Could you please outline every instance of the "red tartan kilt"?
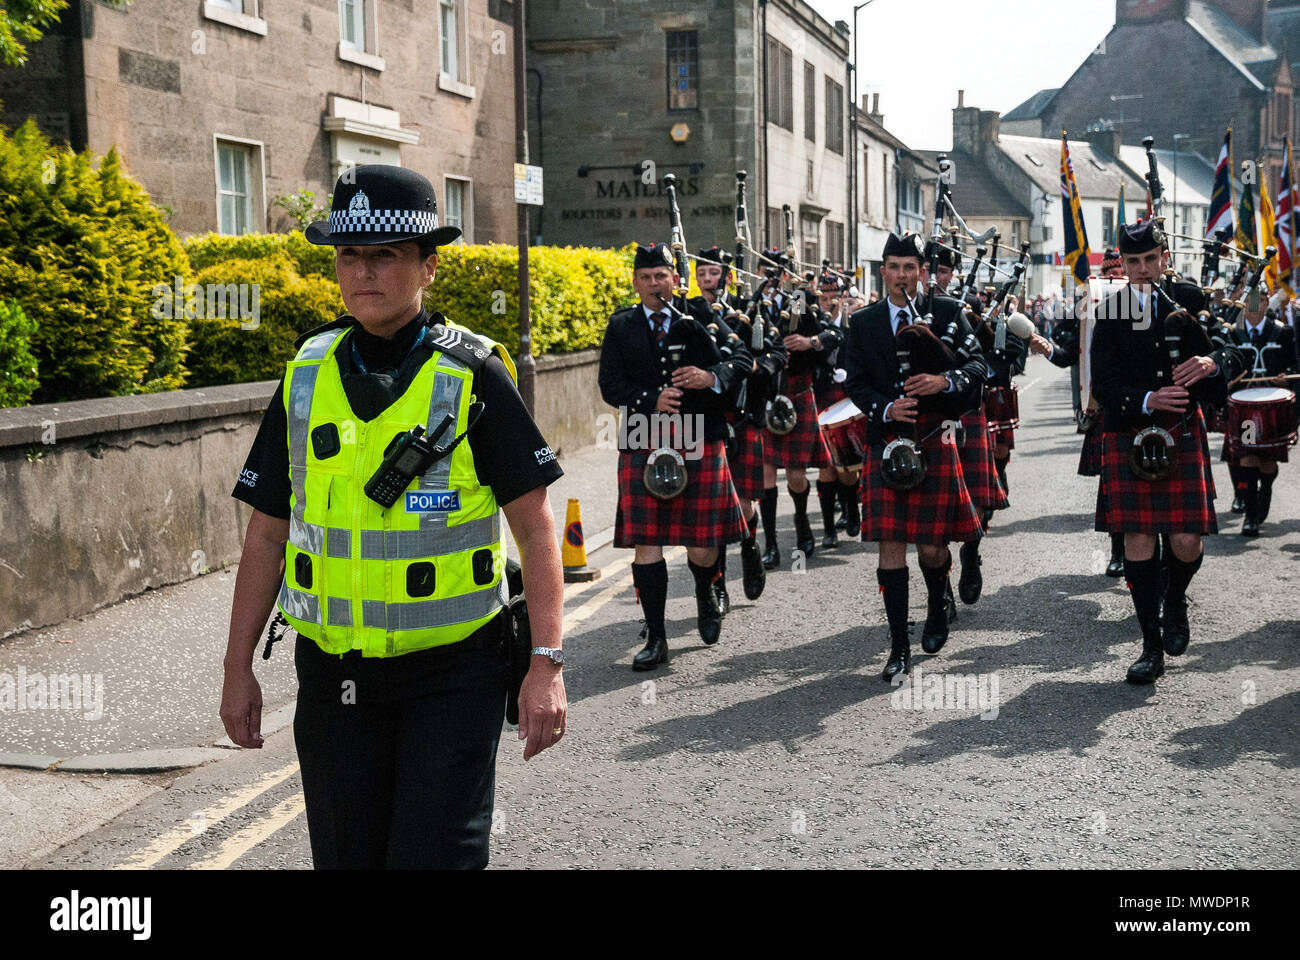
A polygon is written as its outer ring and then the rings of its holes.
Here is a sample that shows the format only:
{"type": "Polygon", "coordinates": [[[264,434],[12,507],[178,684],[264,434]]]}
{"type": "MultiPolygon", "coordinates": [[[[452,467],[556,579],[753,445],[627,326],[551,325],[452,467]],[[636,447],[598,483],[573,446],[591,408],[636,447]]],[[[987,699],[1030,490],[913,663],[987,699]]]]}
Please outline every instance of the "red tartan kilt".
{"type": "Polygon", "coordinates": [[[1103,472],[1103,447],[1102,432],[1100,425],[1096,425],[1085,434],[1077,472],[1078,476],[1101,476],[1103,472]]]}
{"type": "Polygon", "coordinates": [[[786,394],[794,403],[797,413],[796,424],[791,432],[781,437],[768,431],[767,442],[768,454],[772,463],[779,467],[832,467],[833,463],[829,449],[823,438],[818,421],[819,412],[812,386],[812,374],[789,377],[786,387],[786,394]]]}
{"type": "Polygon", "coordinates": [[[732,480],[739,498],[743,500],[761,500],[764,487],[765,436],[767,431],[742,420],[732,424],[736,437],[731,451],[727,457],[732,480]]]}
{"type": "Polygon", "coordinates": [[[983,409],[963,416],[962,422],[965,433],[965,441],[960,448],[961,463],[965,485],[976,508],[998,510],[1008,508],[1009,502],[998,478],[992,454],[992,446],[983,409]]]}
{"type": "Polygon", "coordinates": [[[615,547],[631,547],[637,545],[673,545],[708,547],[742,541],[746,528],[726,459],[724,441],[705,441],[701,459],[686,460],[687,486],[681,495],[670,500],[659,500],[646,490],[643,477],[650,451],[619,452],[619,492],[614,541],[615,547]]]}
{"type": "Polygon", "coordinates": [[[815,391],[815,401],[819,411],[823,411],[843,399],[847,399],[848,395],[842,384],[831,381],[822,388],[815,391]]]}
{"type": "Polygon", "coordinates": [[[1163,481],[1144,481],[1133,475],[1129,462],[1132,434],[1106,433],[1103,438],[1103,471],[1098,500],[1097,529],[1116,532],[1213,534],[1218,532],[1214,503],[1215,491],[1203,418],[1198,409],[1187,426],[1171,429],[1167,421],[1161,423],[1178,441],[1179,459],[1173,476],[1163,481]]]}
{"type": "Polygon", "coordinates": [[[1018,388],[1014,382],[1010,387],[987,387],[985,394],[985,413],[994,445],[1004,445],[1009,449],[1014,449],[1014,428],[1019,425],[1018,388]]]}
{"type": "MultiPolygon", "coordinates": [[[[953,443],[942,442],[945,434],[942,430],[922,443],[927,456],[927,474],[922,484],[912,491],[898,491],[886,486],[880,472],[884,444],[868,446],[862,473],[862,494],[863,516],[861,540],[866,541],[886,541],[927,544],[938,546],[951,542],[977,540],[982,534],[980,521],[964,481],[959,450],[953,443]]],[[[918,434],[923,436],[936,426],[939,421],[918,423],[918,434]]]]}

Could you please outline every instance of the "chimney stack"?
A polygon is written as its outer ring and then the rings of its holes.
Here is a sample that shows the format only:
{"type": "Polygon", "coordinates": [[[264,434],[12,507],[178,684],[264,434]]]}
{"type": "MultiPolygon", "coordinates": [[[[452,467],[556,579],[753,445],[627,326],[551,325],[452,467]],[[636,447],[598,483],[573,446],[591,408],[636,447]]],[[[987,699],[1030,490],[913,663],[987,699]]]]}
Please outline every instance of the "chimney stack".
{"type": "Polygon", "coordinates": [[[958,99],[957,108],[960,109],[964,108],[964,89],[958,89],[958,99]]]}
{"type": "Polygon", "coordinates": [[[879,93],[874,93],[872,96],[872,105],[871,114],[880,114],[879,105],[879,93]]]}

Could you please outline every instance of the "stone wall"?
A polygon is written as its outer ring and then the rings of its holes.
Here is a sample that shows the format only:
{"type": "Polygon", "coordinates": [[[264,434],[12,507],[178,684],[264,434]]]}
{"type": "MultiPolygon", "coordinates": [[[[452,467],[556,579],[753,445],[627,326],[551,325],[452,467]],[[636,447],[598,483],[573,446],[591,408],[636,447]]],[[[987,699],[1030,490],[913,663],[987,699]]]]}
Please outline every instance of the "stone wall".
{"type": "MultiPolygon", "coordinates": [[[[250,509],[230,496],[277,381],[0,410],[0,637],[61,622],[145,591],[182,581],[239,560],[250,509]]],[[[536,421],[556,454],[595,444],[599,416],[613,411],[602,402],[595,384],[599,350],[537,359],[536,421]]]]}

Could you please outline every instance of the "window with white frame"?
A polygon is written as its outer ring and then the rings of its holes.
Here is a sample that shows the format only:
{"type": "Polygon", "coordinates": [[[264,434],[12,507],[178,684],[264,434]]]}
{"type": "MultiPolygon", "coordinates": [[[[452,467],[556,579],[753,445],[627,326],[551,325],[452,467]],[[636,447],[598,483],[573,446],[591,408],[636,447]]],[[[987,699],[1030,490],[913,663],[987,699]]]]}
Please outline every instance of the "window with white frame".
{"type": "Polygon", "coordinates": [[[253,230],[252,182],[253,168],[253,148],[248,145],[225,141],[217,141],[218,234],[237,235],[253,230]]]}
{"type": "Polygon", "coordinates": [[[472,216],[472,180],[448,176],[444,178],[444,210],[441,220],[445,225],[459,227],[462,231],[462,236],[458,243],[473,243],[472,216]]]}
{"type": "Polygon", "coordinates": [[[802,258],[806,264],[819,264],[821,259],[820,246],[820,219],[814,215],[803,214],[800,219],[800,230],[802,242],[802,258]]]}
{"type": "Polygon", "coordinates": [[[345,46],[357,50],[366,51],[365,11],[366,0],[339,0],[340,32],[341,43],[345,46]]]}
{"type": "Polygon", "coordinates": [[[260,8],[261,0],[206,0],[203,4],[203,16],[207,19],[263,36],[267,35],[266,21],[260,17],[260,8]]]}
{"type": "Polygon", "coordinates": [[[463,82],[467,81],[462,69],[460,23],[460,0],[439,0],[441,56],[441,73],[451,79],[463,82]]]}

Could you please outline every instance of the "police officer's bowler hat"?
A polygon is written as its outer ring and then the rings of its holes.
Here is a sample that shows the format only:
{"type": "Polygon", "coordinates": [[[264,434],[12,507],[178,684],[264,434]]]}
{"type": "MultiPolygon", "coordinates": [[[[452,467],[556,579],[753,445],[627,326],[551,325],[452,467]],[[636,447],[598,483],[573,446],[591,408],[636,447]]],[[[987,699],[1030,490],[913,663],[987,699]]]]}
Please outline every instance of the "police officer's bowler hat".
{"type": "Polygon", "coordinates": [[[412,170],[386,164],[365,164],[346,169],[336,183],[328,220],[313,222],[304,231],[307,241],[322,245],[373,245],[428,238],[436,247],[450,243],[461,237],[462,229],[452,226],[440,226],[433,184],[424,176],[412,170]]]}

